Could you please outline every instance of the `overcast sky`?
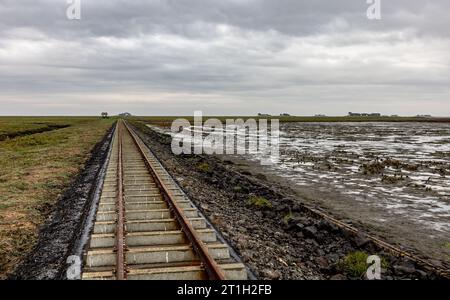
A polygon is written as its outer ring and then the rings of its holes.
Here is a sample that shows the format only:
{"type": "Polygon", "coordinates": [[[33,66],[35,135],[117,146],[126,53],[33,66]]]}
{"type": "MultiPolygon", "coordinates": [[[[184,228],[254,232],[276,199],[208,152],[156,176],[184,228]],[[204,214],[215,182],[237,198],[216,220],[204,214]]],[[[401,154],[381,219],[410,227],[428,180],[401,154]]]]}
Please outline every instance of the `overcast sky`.
{"type": "Polygon", "coordinates": [[[70,20],[66,18],[67,0],[0,0],[0,115],[96,115],[103,111],[114,113],[125,111],[140,115],[192,115],[196,109],[210,115],[250,115],[262,112],[275,114],[285,112],[300,115],[316,114],[341,115],[351,111],[368,111],[406,115],[417,114],[450,115],[450,0],[382,0],[382,20],[368,20],[366,0],[187,0],[81,0],[81,20],[70,20]]]}

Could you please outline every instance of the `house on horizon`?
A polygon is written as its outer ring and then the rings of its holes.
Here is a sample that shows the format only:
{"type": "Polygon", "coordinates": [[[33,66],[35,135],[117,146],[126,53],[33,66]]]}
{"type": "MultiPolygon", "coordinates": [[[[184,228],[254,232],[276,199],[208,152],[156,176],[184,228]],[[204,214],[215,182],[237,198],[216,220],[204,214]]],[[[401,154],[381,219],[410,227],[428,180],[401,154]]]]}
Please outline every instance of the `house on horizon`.
{"type": "Polygon", "coordinates": [[[123,113],[122,113],[117,116],[121,117],[130,117],[133,115],[131,113],[127,112],[123,113]]]}
{"type": "Polygon", "coordinates": [[[350,112],[349,111],[348,116],[353,117],[357,117],[355,116],[362,117],[360,116],[365,117],[380,117],[381,115],[381,113],[356,113],[350,112]]]}

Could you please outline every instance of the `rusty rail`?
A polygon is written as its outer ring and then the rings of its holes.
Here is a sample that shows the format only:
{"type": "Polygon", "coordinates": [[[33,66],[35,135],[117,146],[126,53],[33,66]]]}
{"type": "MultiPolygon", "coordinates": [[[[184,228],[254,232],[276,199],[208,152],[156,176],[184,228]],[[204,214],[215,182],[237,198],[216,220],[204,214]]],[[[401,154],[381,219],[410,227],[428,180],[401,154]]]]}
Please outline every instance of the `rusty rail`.
{"type": "Polygon", "coordinates": [[[118,215],[116,231],[116,280],[122,280],[126,279],[126,272],[124,248],[125,241],[124,240],[124,210],[123,187],[123,174],[122,161],[123,157],[122,152],[122,130],[121,126],[122,122],[120,119],[117,124],[117,128],[118,132],[117,134],[118,142],[118,154],[117,177],[117,211],[118,215]]]}
{"type": "Polygon", "coordinates": [[[150,162],[142,146],[138,141],[139,139],[132,129],[124,121],[124,124],[131,136],[133,141],[139,150],[151,175],[154,179],[164,198],[168,204],[175,217],[181,226],[183,231],[190,242],[195,252],[199,257],[202,264],[210,280],[224,280],[225,278],[224,273],[209,253],[207,248],[200,238],[191,224],[184,214],[181,208],[179,207],[174,199],[172,194],[166,186],[150,162]]]}

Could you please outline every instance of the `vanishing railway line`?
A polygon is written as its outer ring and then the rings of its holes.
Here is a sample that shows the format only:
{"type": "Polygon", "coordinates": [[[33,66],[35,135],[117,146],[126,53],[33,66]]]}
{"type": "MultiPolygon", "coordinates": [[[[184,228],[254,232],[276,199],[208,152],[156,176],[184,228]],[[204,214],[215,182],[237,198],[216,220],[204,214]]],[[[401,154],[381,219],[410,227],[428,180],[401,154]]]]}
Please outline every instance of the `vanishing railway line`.
{"type": "Polygon", "coordinates": [[[247,272],[245,266],[230,255],[230,247],[219,239],[216,232],[199,212],[130,127],[123,121],[118,121],[113,140],[111,156],[108,165],[92,233],[88,245],[84,260],[82,279],[247,279],[247,272]]]}

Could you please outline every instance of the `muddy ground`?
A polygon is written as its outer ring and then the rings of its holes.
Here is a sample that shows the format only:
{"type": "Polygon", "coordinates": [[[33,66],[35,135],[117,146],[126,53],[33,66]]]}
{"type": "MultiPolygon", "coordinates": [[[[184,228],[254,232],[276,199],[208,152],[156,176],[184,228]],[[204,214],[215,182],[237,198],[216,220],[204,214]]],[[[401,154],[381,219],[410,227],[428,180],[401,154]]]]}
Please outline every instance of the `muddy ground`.
{"type": "Polygon", "coordinates": [[[253,173],[262,173],[294,189],[298,197],[306,200],[315,205],[319,204],[329,211],[333,211],[340,219],[345,218],[362,223],[373,228],[373,232],[382,237],[430,257],[438,264],[446,264],[450,269],[450,248],[448,244],[450,237],[450,183],[448,177],[450,173],[450,128],[448,124],[412,123],[291,123],[281,125],[282,137],[280,145],[280,162],[272,166],[262,168],[259,163],[247,160],[240,160],[253,173]]]}
{"type": "Polygon", "coordinates": [[[155,132],[141,123],[134,123],[135,128],[140,131],[140,135],[187,194],[219,230],[241,256],[243,260],[259,279],[357,279],[351,270],[344,265],[345,257],[359,250],[371,255],[377,254],[384,258],[382,279],[403,279],[410,278],[419,279],[436,278],[436,274],[406,259],[393,256],[374,245],[362,232],[355,236],[305,210],[303,199],[293,197],[294,193],[287,187],[260,174],[253,174],[232,161],[212,156],[190,155],[174,156],[171,151],[171,137],[155,132]],[[269,201],[267,207],[258,207],[250,203],[251,197],[263,197],[269,201]]]}
{"type": "Polygon", "coordinates": [[[100,172],[108,153],[112,135],[112,127],[102,140],[94,147],[88,160],[85,164],[83,169],[70,186],[58,200],[56,205],[50,214],[44,226],[40,229],[39,238],[37,244],[32,251],[16,269],[9,279],[31,279],[35,280],[46,279],[64,279],[67,266],[66,261],[68,256],[73,255],[79,239],[93,199],[93,195],[100,172]]]}

